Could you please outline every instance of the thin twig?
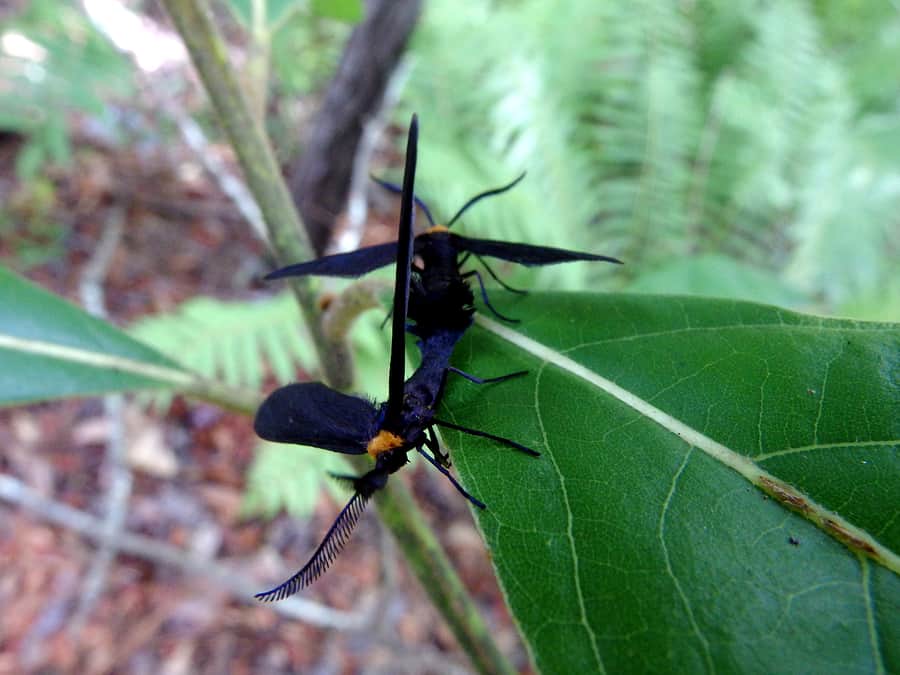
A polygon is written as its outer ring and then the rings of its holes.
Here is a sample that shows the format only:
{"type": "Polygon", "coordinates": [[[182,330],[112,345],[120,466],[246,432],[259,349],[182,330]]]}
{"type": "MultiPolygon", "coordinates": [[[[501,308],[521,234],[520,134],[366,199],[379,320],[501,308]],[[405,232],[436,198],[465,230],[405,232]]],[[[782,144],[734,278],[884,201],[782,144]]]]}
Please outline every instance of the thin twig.
{"type": "MultiPolygon", "coordinates": [[[[123,531],[118,534],[114,543],[119,550],[159,564],[170,565],[214,582],[242,603],[255,604],[251,594],[259,589],[239,574],[234,573],[212,559],[183,550],[152,538],[123,531]]],[[[102,521],[97,517],[66,505],[46,498],[11,476],[0,474],[0,499],[22,507],[44,520],[72,531],[101,544],[107,541],[102,521]]],[[[296,596],[270,606],[274,611],[287,617],[301,620],[316,626],[346,631],[365,630],[376,620],[377,595],[369,594],[361,601],[359,608],[351,612],[339,611],[296,596]]]]}
{"type": "MultiPolygon", "coordinates": [[[[101,527],[105,538],[95,553],[82,587],[82,592],[69,629],[74,636],[79,634],[97,600],[103,592],[110,569],[117,553],[116,540],[124,526],[128,500],[132,492],[133,477],[126,460],[124,421],[124,400],[122,394],[109,394],[103,398],[104,414],[109,426],[104,462],[105,473],[109,481],[104,506],[105,515],[101,527]]],[[[103,287],[110,263],[121,238],[125,215],[123,206],[119,203],[113,207],[95,251],[84,270],[80,285],[80,294],[86,310],[93,315],[103,318],[107,316],[103,287]]]]}
{"type": "MultiPolygon", "coordinates": [[[[286,186],[268,139],[260,122],[253,114],[228,58],[228,50],[206,4],[199,0],[163,0],[164,5],[184,41],[242,168],[247,183],[263,215],[272,248],[279,263],[283,265],[312,258],[312,251],[306,231],[302,227],[291,196],[286,186]]],[[[290,285],[298,301],[315,345],[325,381],[339,389],[349,388],[354,381],[345,358],[347,345],[330,344],[321,329],[315,297],[309,279],[292,279],[290,285]]]]}
{"type": "Polygon", "coordinates": [[[190,117],[186,115],[176,106],[166,103],[162,108],[176,124],[185,142],[195,153],[207,171],[217,182],[223,193],[230,198],[245,219],[250,224],[253,231],[262,241],[268,243],[268,235],[258,205],[244,183],[232,173],[219,156],[211,150],[209,142],[201,127],[190,117]]]}

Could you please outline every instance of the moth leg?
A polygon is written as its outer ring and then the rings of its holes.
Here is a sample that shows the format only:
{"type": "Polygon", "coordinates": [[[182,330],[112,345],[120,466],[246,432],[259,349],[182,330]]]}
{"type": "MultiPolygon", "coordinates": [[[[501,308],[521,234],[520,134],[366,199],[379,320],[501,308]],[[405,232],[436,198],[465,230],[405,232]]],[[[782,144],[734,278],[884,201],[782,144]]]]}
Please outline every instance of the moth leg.
{"type": "Polygon", "coordinates": [[[512,287],[505,283],[493,270],[482,256],[470,252],[466,252],[457,264],[458,268],[462,268],[473,254],[494,280],[506,290],[513,293],[523,295],[527,295],[528,291],[512,287]]]}
{"type": "Polygon", "coordinates": [[[480,378],[452,366],[449,366],[446,371],[455,373],[476,384],[487,384],[501,382],[528,374],[527,370],[518,371],[504,375],[490,378],[480,378]]]}
{"type": "Polygon", "coordinates": [[[392,318],[393,312],[393,308],[388,310],[388,311],[380,325],[380,330],[384,330],[386,326],[392,318]]]}
{"type": "Polygon", "coordinates": [[[440,445],[431,427],[426,430],[424,441],[424,444],[432,453],[437,461],[444,467],[449,469],[452,465],[449,454],[441,451],[440,445]]]}
{"type": "Polygon", "coordinates": [[[461,275],[464,279],[473,276],[476,278],[479,284],[482,297],[485,304],[492,313],[500,319],[509,323],[516,324],[520,323],[520,320],[508,317],[502,314],[493,307],[490,302],[480,273],[476,270],[471,271],[461,275]]]}
{"type": "Polygon", "coordinates": [[[513,293],[521,295],[527,295],[528,291],[522,289],[518,289],[510,286],[500,279],[500,278],[487,263],[482,256],[476,255],[476,257],[493,279],[506,290],[513,293]]]}
{"type": "Polygon", "coordinates": [[[441,420],[433,419],[433,423],[437,425],[453,429],[474,436],[486,438],[508,446],[535,457],[540,456],[540,453],[512,440],[485,432],[465,427],[441,420]]]}
{"type": "Polygon", "coordinates": [[[340,474],[332,472],[329,472],[329,476],[334,480],[344,486],[351,488],[355,488],[355,485],[358,478],[359,477],[347,474],[340,474]]]}
{"type": "Polygon", "coordinates": [[[450,473],[446,468],[433,458],[421,447],[418,447],[418,452],[445,476],[457,490],[462,495],[471,503],[480,509],[486,509],[486,505],[466,491],[450,473]]]}

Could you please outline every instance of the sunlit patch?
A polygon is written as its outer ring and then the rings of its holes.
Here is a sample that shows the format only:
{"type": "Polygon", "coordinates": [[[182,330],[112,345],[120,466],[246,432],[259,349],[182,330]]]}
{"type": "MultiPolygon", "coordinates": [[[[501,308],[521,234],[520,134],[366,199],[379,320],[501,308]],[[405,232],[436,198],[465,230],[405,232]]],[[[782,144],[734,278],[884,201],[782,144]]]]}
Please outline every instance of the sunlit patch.
{"type": "Polygon", "coordinates": [[[13,57],[35,62],[43,62],[47,56],[47,50],[20,33],[13,31],[5,31],[0,38],[0,47],[7,54],[13,57]]]}

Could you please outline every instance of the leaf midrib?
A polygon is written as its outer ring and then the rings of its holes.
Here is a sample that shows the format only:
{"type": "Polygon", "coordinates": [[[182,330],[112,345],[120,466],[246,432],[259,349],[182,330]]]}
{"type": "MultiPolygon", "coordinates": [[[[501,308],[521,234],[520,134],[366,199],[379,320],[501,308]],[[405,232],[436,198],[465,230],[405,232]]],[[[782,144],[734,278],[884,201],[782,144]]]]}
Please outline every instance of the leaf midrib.
{"type": "Polygon", "coordinates": [[[773,496],[786,507],[799,502],[804,505],[800,513],[831,537],[857,553],[865,552],[877,562],[895,573],[900,575],[900,556],[883,545],[867,532],[812,499],[806,494],[764,470],[749,458],[713,439],[651,404],[647,401],[583,366],[561,352],[479,314],[475,321],[485,329],[545,363],[551,364],[601,390],[653,421],[691,446],[697,448],[773,496]],[[860,548],[852,548],[847,541],[835,535],[837,531],[844,533],[851,539],[861,544],[860,548]]]}
{"type": "Polygon", "coordinates": [[[96,367],[122,371],[181,386],[190,385],[194,380],[193,376],[183,371],[136,360],[131,358],[62,345],[39,340],[17,338],[9,335],[0,335],[0,348],[77,363],[96,367]]]}
{"type": "Polygon", "coordinates": [[[896,325],[886,324],[847,324],[836,326],[826,324],[804,323],[795,324],[791,323],[766,323],[762,324],[731,324],[696,326],[686,326],[682,328],[617,336],[584,342],[558,353],[563,353],[597,345],[636,341],[651,338],[667,337],[695,333],[752,330],[760,331],[767,330],[775,330],[782,331],[789,329],[798,331],[811,330],[818,332],[870,332],[874,333],[885,332],[893,332],[897,330],[896,325]]]}

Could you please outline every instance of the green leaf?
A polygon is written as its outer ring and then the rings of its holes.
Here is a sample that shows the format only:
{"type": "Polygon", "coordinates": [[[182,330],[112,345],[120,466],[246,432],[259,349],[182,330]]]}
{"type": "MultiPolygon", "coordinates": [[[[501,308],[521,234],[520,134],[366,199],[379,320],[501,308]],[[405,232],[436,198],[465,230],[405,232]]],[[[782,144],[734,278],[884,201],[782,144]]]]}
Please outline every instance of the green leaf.
{"type": "Polygon", "coordinates": [[[444,433],[465,486],[489,508],[477,514],[502,586],[540,672],[587,672],[900,672],[900,325],[827,319],[739,301],[632,295],[538,294],[504,303],[497,293],[500,311],[523,320],[513,328],[482,319],[456,349],[454,365],[483,378],[526,368],[529,375],[511,382],[480,387],[458,378],[450,379],[442,415],[450,421],[519,441],[544,453],[537,459],[459,433],[444,433]]]}
{"type": "Polygon", "coordinates": [[[192,377],[172,362],[109,324],[93,317],[59,297],[0,267],[0,406],[48,399],[150,388],[172,388],[190,384],[192,377]]]}
{"type": "MultiPolygon", "coordinates": [[[[310,14],[319,18],[331,19],[345,23],[353,24],[359,22],[363,16],[363,6],[361,0],[312,0],[308,4],[300,0],[262,0],[261,8],[264,12],[266,27],[270,29],[276,29],[284,24],[288,17],[297,12],[304,11],[308,8],[310,14]]],[[[249,28],[253,26],[253,0],[229,0],[228,4],[240,22],[249,28]]]]}
{"type": "Polygon", "coordinates": [[[357,23],[363,18],[363,6],[361,0],[311,0],[311,6],[312,12],[316,15],[324,18],[328,18],[348,23],[357,23]]]}
{"type": "Polygon", "coordinates": [[[269,298],[247,301],[226,301],[200,296],[185,302],[172,312],[142,318],[128,330],[131,334],[186,368],[209,378],[220,376],[227,384],[258,390],[263,380],[262,362],[268,357],[281,383],[295,379],[297,366],[311,371],[315,364],[311,338],[306,334],[296,302],[291,293],[283,293],[269,298]]]}

